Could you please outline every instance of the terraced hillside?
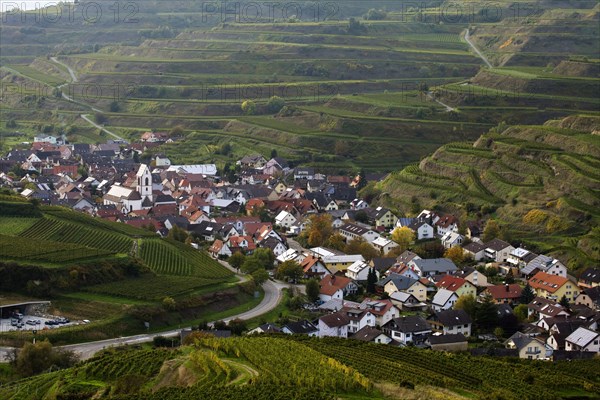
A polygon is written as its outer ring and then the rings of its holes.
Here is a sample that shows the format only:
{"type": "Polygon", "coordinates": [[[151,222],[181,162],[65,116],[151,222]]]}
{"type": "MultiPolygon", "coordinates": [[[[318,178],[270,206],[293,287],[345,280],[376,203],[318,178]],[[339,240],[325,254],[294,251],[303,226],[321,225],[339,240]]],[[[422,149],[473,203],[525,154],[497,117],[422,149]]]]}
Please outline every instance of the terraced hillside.
{"type": "Polygon", "coordinates": [[[381,196],[382,200],[408,214],[421,208],[438,206],[460,214],[462,220],[488,214],[502,221],[510,230],[514,238],[540,250],[564,256],[570,260],[570,267],[577,269],[597,263],[600,258],[600,232],[598,228],[600,220],[600,136],[600,117],[578,115],[559,120],[551,120],[542,125],[526,125],[496,128],[481,136],[476,142],[458,142],[445,145],[419,163],[391,175],[379,188],[387,196],[381,196]]]}
{"type": "MultiPolygon", "coordinates": [[[[67,264],[111,257],[137,256],[157,274],[181,276],[194,276],[217,280],[230,277],[232,274],[206,254],[180,243],[159,239],[154,233],[123,224],[97,219],[59,207],[41,207],[42,217],[19,217],[12,215],[10,209],[0,210],[0,219],[2,227],[0,231],[0,257],[31,263],[37,261],[47,262],[49,266],[61,267],[67,264]],[[138,242],[140,249],[136,250],[133,242],[138,242]]],[[[29,204],[16,197],[16,206],[29,204]]]]}
{"type": "Polygon", "coordinates": [[[49,393],[59,398],[98,398],[132,400],[166,400],[187,399],[214,400],[287,399],[302,400],[418,398],[471,399],[502,398],[509,400],[592,398],[600,394],[598,360],[548,363],[517,360],[506,361],[485,357],[476,358],[464,355],[372,344],[346,339],[330,339],[324,340],[283,337],[257,337],[217,339],[205,335],[190,346],[174,349],[111,349],[76,367],[19,381],[0,387],[0,396],[8,400],[45,398],[49,393]]]}

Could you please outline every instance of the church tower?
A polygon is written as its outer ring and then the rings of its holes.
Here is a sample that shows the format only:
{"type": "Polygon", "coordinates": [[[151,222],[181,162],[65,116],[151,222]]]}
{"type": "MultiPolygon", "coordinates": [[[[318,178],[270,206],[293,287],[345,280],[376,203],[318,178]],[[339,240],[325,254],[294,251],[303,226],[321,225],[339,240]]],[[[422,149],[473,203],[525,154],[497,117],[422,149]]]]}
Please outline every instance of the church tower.
{"type": "Polygon", "coordinates": [[[150,170],[146,164],[141,164],[139,169],[136,175],[137,184],[136,189],[143,199],[147,198],[151,201],[153,200],[152,185],[152,178],[150,170]]]}

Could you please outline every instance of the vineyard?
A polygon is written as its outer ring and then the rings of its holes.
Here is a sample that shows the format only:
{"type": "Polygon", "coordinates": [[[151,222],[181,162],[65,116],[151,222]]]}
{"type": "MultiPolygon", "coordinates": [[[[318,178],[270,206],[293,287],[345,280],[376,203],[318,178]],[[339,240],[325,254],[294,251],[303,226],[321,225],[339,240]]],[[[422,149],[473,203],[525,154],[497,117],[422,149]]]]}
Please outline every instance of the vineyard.
{"type": "Polygon", "coordinates": [[[98,257],[104,257],[113,253],[108,251],[75,244],[50,241],[40,239],[33,241],[26,238],[4,235],[0,234],[0,257],[8,259],[24,259],[54,263],[61,263],[70,262],[98,257]]]}
{"type": "Polygon", "coordinates": [[[128,253],[132,244],[132,239],[126,236],[107,230],[94,229],[93,227],[87,227],[82,224],[73,223],[51,217],[44,217],[39,220],[28,229],[21,233],[19,236],[29,239],[38,239],[72,243],[99,249],[108,250],[115,253],[128,253]]]}
{"type": "Polygon", "coordinates": [[[422,397],[421,388],[437,387],[466,398],[481,399],[552,399],[569,398],[575,394],[581,398],[597,398],[599,393],[600,371],[598,360],[575,361],[554,363],[513,359],[505,360],[382,345],[337,338],[322,339],[277,335],[222,339],[206,336],[197,338],[194,345],[175,349],[149,349],[121,348],[105,350],[88,361],[72,368],[19,381],[0,387],[0,398],[10,400],[53,398],[102,398],[118,400],[246,400],[263,399],[282,400],[385,399],[373,382],[400,387],[422,397]]]}
{"type": "Polygon", "coordinates": [[[144,239],[142,243],[139,255],[152,270],[159,274],[187,276],[198,276],[206,278],[219,279],[228,277],[233,274],[224,267],[204,253],[178,242],[155,239],[144,239]]]}
{"type": "Polygon", "coordinates": [[[36,222],[39,218],[15,217],[0,217],[0,234],[7,235],[16,235],[27,229],[36,222]]]}
{"type": "Polygon", "coordinates": [[[121,281],[98,285],[90,286],[82,289],[89,292],[136,299],[143,300],[162,300],[165,296],[174,297],[183,296],[191,293],[200,288],[222,283],[222,280],[213,280],[195,276],[153,275],[149,275],[131,280],[121,281]]]}

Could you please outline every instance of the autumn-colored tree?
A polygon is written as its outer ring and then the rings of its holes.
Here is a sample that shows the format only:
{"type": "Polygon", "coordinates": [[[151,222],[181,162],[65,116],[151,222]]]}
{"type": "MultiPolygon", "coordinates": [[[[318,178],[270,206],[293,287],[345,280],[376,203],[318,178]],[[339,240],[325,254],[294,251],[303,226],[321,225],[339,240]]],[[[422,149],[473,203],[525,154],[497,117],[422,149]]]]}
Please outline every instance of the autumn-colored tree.
{"type": "Polygon", "coordinates": [[[498,237],[500,234],[500,227],[497,222],[496,220],[491,219],[489,220],[488,220],[485,227],[483,231],[482,239],[485,243],[493,239],[498,237]]]}
{"type": "Polygon", "coordinates": [[[472,295],[461,295],[457,300],[453,308],[457,310],[461,309],[465,311],[474,320],[477,310],[478,304],[476,298],[472,295]]]}
{"type": "Polygon", "coordinates": [[[309,221],[309,225],[307,231],[307,242],[310,247],[315,247],[322,246],[331,236],[333,232],[331,215],[327,214],[315,214],[310,217],[309,221]]]}
{"type": "Polygon", "coordinates": [[[409,248],[409,247],[415,240],[415,234],[409,227],[403,226],[405,227],[398,227],[392,232],[391,239],[398,244],[401,249],[397,250],[402,252],[409,248]]]}
{"type": "Polygon", "coordinates": [[[344,236],[338,233],[334,233],[336,234],[331,235],[325,244],[326,246],[327,247],[335,250],[344,251],[346,245],[344,236]]]}
{"type": "Polygon", "coordinates": [[[451,259],[455,264],[461,264],[464,260],[464,252],[462,248],[458,246],[454,246],[449,249],[444,253],[444,257],[447,258],[451,259]]]}

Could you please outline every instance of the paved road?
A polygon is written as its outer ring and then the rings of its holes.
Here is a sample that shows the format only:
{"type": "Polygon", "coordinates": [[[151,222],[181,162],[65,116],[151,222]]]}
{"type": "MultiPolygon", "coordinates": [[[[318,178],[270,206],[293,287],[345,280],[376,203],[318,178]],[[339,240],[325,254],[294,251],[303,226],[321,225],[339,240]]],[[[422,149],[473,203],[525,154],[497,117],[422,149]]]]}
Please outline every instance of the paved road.
{"type": "Polygon", "coordinates": [[[455,110],[456,109],[446,104],[435,98],[432,92],[431,91],[427,91],[429,92],[426,92],[427,97],[431,98],[431,99],[446,108],[446,112],[451,112],[455,110]]]}
{"type": "MultiPolygon", "coordinates": [[[[152,341],[156,336],[174,337],[179,335],[180,329],[174,329],[166,331],[149,334],[143,334],[119,338],[63,346],[62,348],[75,352],[83,360],[90,358],[97,352],[107,347],[125,345],[125,344],[132,345],[152,341]]],[[[222,320],[228,322],[233,319],[237,318],[244,319],[249,319],[257,317],[273,309],[278,305],[282,298],[282,289],[290,286],[282,282],[274,281],[267,281],[263,286],[265,294],[261,302],[254,308],[222,320]]],[[[8,347],[0,347],[0,362],[4,361],[6,356],[12,349],[8,347]]]]}
{"type": "MultiPolygon", "coordinates": [[[[57,87],[59,90],[71,83],[75,83],[79,81],[74,70],[68,65],[60,61],[55,57],[49,58],[55,63],[62,66],[67,69],[72,80],[57,87]]],[[[81,114],[80,117],[93,126],[114,137],[119,140],[125,141],[125,139],[114,133],[108,130],[102,126],[93,122],[86,114],[81,114]]],[[[94,112],[102,113],[103,111],[97,108],[83,102],[74,99],[63,91],[62,92],[62,97],[66,100],[80,105],[86,107],[90,108],[94,112]]]]}
{"type": "Polygon", "coordinates": [[[470,37],[469,29],[467,29],[464,36],[465,40],[474,51],[484,62],[489,68],[493,68],[492,64],[489,61],[481,51],[471,42],[470,37]]]}

